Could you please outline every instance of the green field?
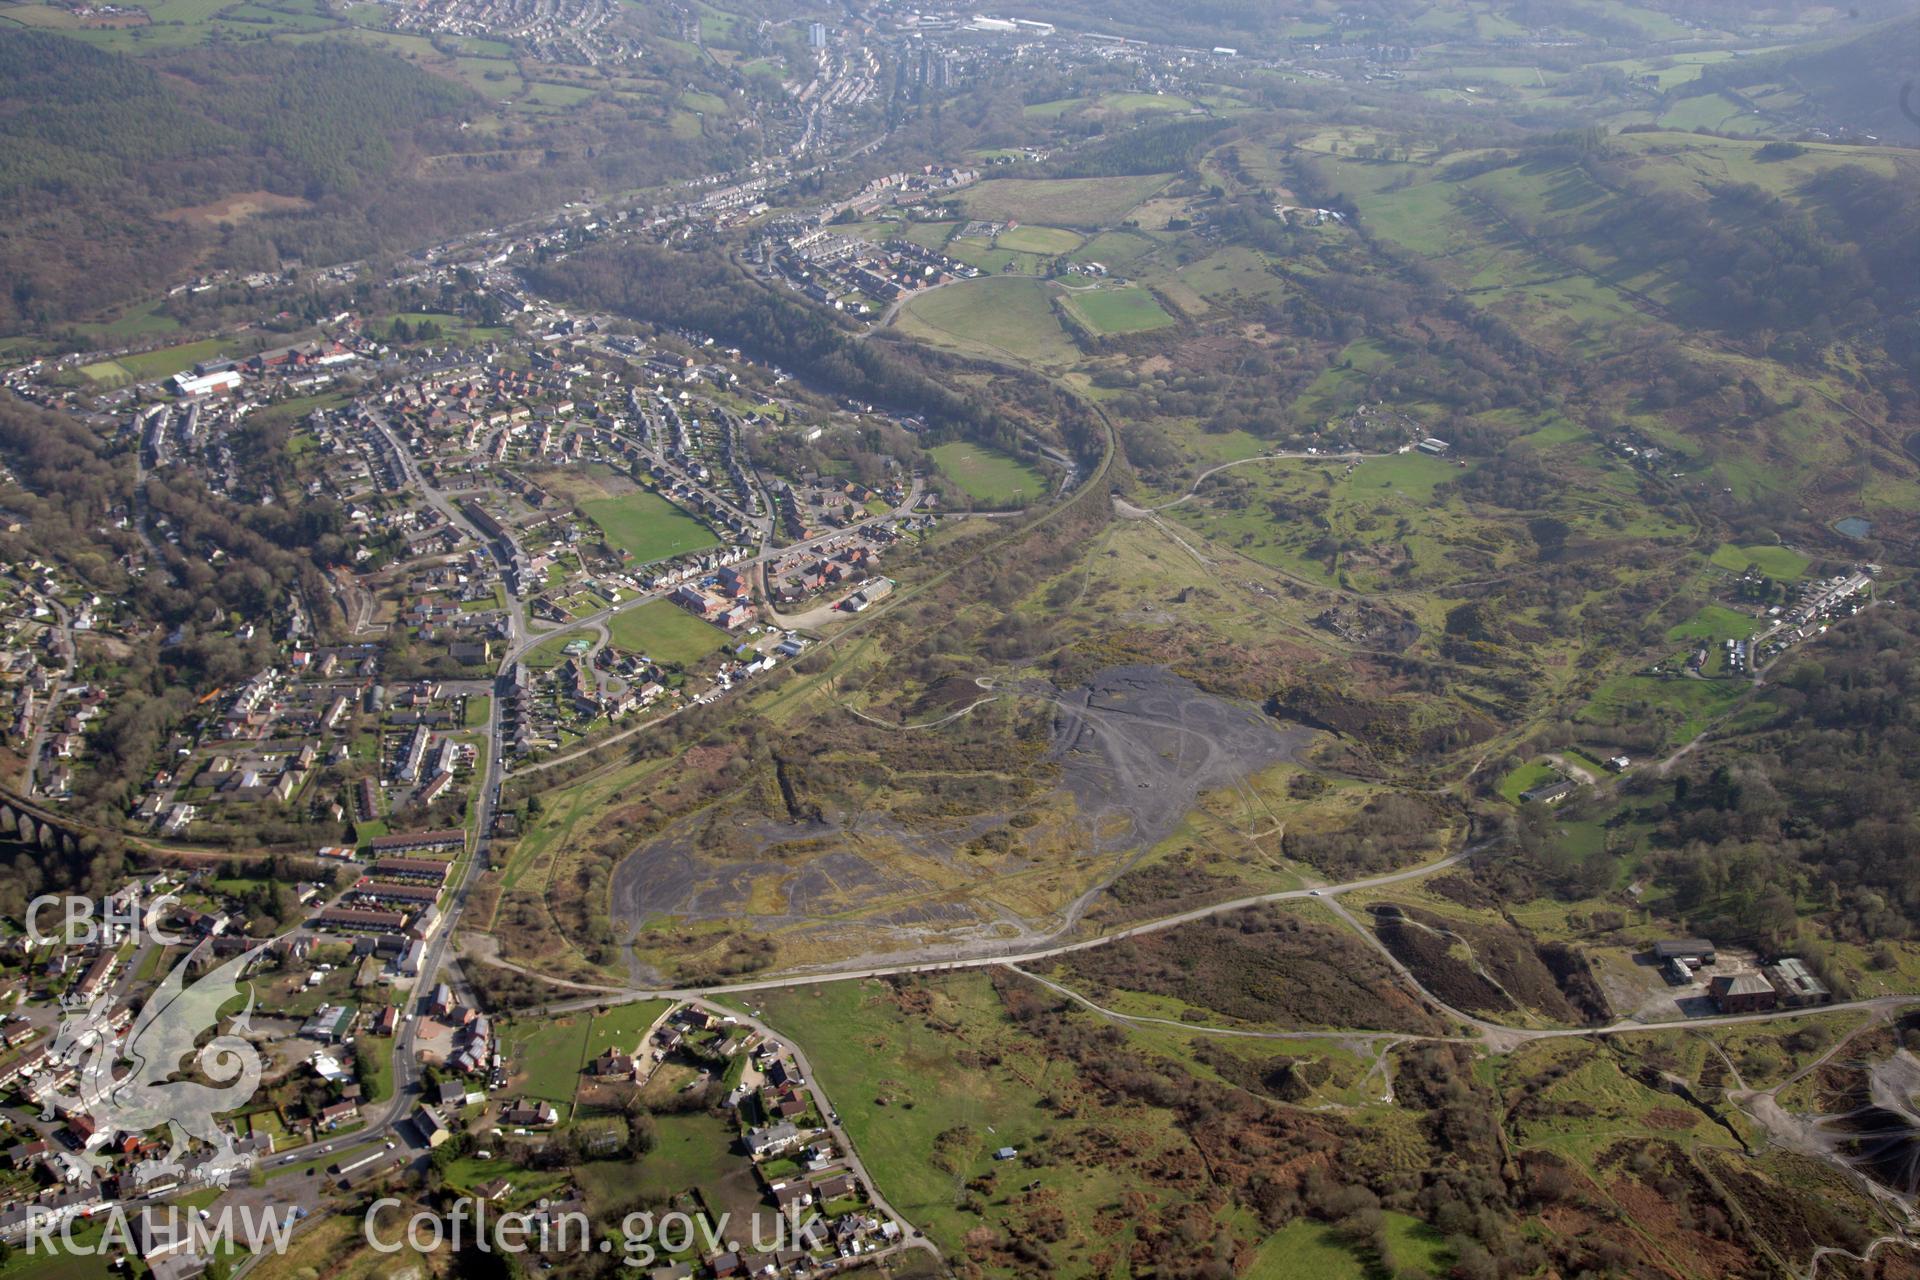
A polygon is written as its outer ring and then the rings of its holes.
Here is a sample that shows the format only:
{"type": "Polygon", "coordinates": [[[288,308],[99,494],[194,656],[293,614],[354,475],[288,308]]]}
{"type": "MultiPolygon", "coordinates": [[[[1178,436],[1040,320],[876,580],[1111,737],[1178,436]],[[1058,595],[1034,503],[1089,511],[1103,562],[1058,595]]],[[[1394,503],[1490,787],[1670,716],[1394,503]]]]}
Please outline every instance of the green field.
{"type": "Polygon", "coordinates": [[[118,363],[137,379],[144,381],[165,378],[191,369],[194,364],[232,353],[228,340],[215,338],[156,350],[136,355],[121,357],[118,363]]]}
{"type": "Polygon", "coordinates": [[[990,276],[1004,279],[1013,276],[1038,277],[1046,275],[1052,258],[1046,255],[994,247],[985,239],[961,238],[953,241],[946,249],[948,256],[976,268],[990,276]]]}
{"type": "Polygon", "coordinates": [[[473,325],[467,318],[442,312],[409,312],[390,317],[383,317],[373,323],[373,329],[384,334],[396,319],[403,320],[410,326],[416,327],[429,322],[435,326],[441,335],[439,341],[468,342],[501,339],[511,332],[506,328],[473,325]]]}
{"type": "Polygon", "coordinates": [[[607,623],[612,643],[621,649],[644,654],[656,662],[668,665],[691,666],[715,652],[728,639],[725,632],[666,600],[657,600],[617,614],[607,623]]]}
{"type": "Polygon", "coordinates": [[[393,1096],[392,1058],[393,1038],[362,1034],[356,1046],[356,1056],[367,1064],[366,1101],[374,1103],[393,1096]]]}
{"type": "Polygon", "coordinates": [[[1079,351],[1053,312],[1051,301],[1056,287],[1036,279],[988,277],[944,286],[920,293],[897,315],[896,322],[905,332],[972,353],[984,353],[1024,363],[1047,365],[1069,363],[1079,358],[1079,351]]]}
{"type": "Polygon", "coordinates": [[[1698,53],[1688,53],[1655,60],[1644,59],[1595,64],[1604,67],[1616,67],[1628,75],[1653,77],[1657,88],[1664,92],[1699,77],[1704,66],[1734,56],[1729,50],[1714,50],[1698,53]],[[1665,64],[1656,67],[1653,62],[1665,64]]]}
{"type": "Polygon", "coordinates": [[[945,247],[958,224],[951,222],[930,222],[906,221],[893,223],[875,224],[880,231],[881,238],[900,238],[923,247],[938,250],[945,247]]]}
{"type": "Polygon", "coordinates": [[[1658,677],[1627,674],[1602,683],[1584,709],[1575,716],[1575,724],[1629,725],[1639,730],[1655,729],[1660,733],[1660,750],[1690,742],[1733,702],[1742,688],[1729,681],[1680,677],[1658,677]]]}
{"type": "Polygon", "coordinates": [[[544,106],[567,107],[577,105],[593,96],[594,90],[586,87],[541,81],[532,81],[527,84],[523,101],[537,103],[544,106]]]}
{"type": "Polygon", "coordinates": [[[1786,547],[1771,545],[1737,547],[1730,544],[1722,544],[1710,558],[1713,565],[1735,574],[1743,574],[1750,567],[1776,580],[1795,581],[1806,573],[1810,563],[1807,557],[1786,547]]]}
{"type": "Polygon", "coordinates": [[[613,1007],[595,1015],[588,1033],[585,1054],[581,1065],[610,1047],[630,1054],[638,1045],[639,1039],[658,1017],[673,1005],[670,1001],[656,999],[635,1001],[613,1007]]]}
{"type": "Polygon", "coordinates": [[[111,343],[126,343],[159,336],[176,331],[180,328],[178,322],[161,310],[167,300],[162,298],[132,307],[113,320],[96,324],[78,324],[73,327],[90,335],[104,345],[111,343]]]}
{"type": "Polygon", "coordinates": [[[1748,614],[1716,605],[1711,605],[1703,608],[1687,621],[1671,628],[1666,635],[1670,641],[1692,640],[1718,642],[1728,639],[1744,639],[1754,634],[1762,624],[1748,614]]]}
{"type": "Polygon", "coordinates": [[[81,366],[79,372],[88,379],[104,388],[114,388],[134,380],[134,375],[116,361],[105,361],[81,366]]]}
{"type": "Polygon", "coordinates": [[[1761,124],[1761,119],[1721,93],[1680,98],[1659,117],[1658,124],[1678,130],[1701,128],[1728,131],[1752,130],[1761,124]]]}
{"type": "Polygon", "coordinates": [[[1082,245],[1082,237],[1073,231],[1052,227],[1023,225],[1000,232],[995,244],[1002,249],[1046,255],[1057,255],[1071,253],[1082,245]]]}
{"type": "Polygon", "coordinates": [[[1159,248],[1158,242],[1140,232],[1131,230],[1104,231],[1086,242],[1073,256],[1078,262],[1098,262],[1112,270],[1128,273],[1159,248]]]}
{"type": "Polygon", "coordinates": [[[705,550],[720,544],[710,529],[654,492],[640,491],[614,498],[588,500],[579,504],[586,515],[600,529],[610,547],[628,552],[636,563],[644,564],[705,550]]]}
{"type": "Polygon", "coordinates": [[[1519,803],[1524,792],[1550,783],[1559,776],[1558,772],[1548,764],[1535,762],[1522,765],[1506,775],[1499,785],[1500,794],[1510,802],[1519,803]]]}
{"type": "Polygon", "coordinates": [[[935,448],[931,452],[941,471],[978,503],[988,507],[1010,507],[1033,501],[1045,495],[1047,488],[1045,478],[1030,466],[1003,453],[968,442],[952,442],[935,448]]]}
{"type": "Polygon", "coordinates": [[[216,893],[231,897],[238,897],[258,890],[271,882],[262,879],[235,877],[221,877],[208,882],[209,887],[216,893]]]}
{"type": "Polygon", "coordinates": [[[1098,229],[1118,223],[1132,209],[1168,183],[1170,174],[1101,178],[1063,179],[988,179],[969,189],[962,198],[969,216],[983,219],[1098,229]]]}
{"type": "Polygon", "coordinates": [[[630,1050],[642,1032],[667,1005],[665,1001],[642,1001],[615,1007],[601,1014],[576,1013],[555,1018],[510,1020],[502,1030],[501,1040],[512,1063],[523,1076],[525,1094],[564,1106],[572,1102],[586,1062],[612,1043],[630,1050]]]}
{"type": "Polygon", "coordinates": [[[728,1122],[706,1112],[663,1114],[653,1118],[657,1145],[644,1161],[595,1161],[581,1165],[573,1172],[586,1191],[595,1198],[624,1202],[637,1193],[656,1202],[664,1202],[694,1187],[706,1191],[740,1170],[741,1158],[732,1154],[736,1131],[728,1122]]]}
{"type": "Polygon", "coordinates": [[[562,634],[545,639],[524,654],[524,661],[534,671],[545,671],[558,666],[570,656],[566,651],[567,645],[580,637],[573,634],[562,634]]]}
{"type": "Polygon", "coordinates": [[[1364,1280],[1377,1275],[1442,1275],[1451,1263],[1451,1255],[1440,1236],[1431,1228],[1408,1215],[1387,1211],[1383,1216],[1392,1265],[1361,1252],[1341,1239],[1335,1226],[1298,1218],[1261,1244],[1250,1270],[1244,1273],[1244,1280],[1364,1280]]]}
{"type": "Polygon", "coordinates": [[[1165,111],[1170,112],[1191,110],[1193,104],[1187,99],[1172,95],[1133,92],[1108,94],[1099,99],[1099,105],[1106,110],[1129,112],[1138,111],[1165,111]]]}
{"type": "Polygon", "coordinates": [[[1066,305],[1089,328],[1101,334],[1123,334],[1153,330],[1175,323],[1147,290],[1133,285],[1068,293],[1066,305]]]}
{"type": "Polygon", "coordinates": [[[502,1030],[500,1039],[504,1052],[523,1078],[523,1093],[564,1106],[571,1103],[577,1088],[580,1068],[587,1058],[586,1045],[591,1023],[590,1016],[578,1013],[559,1017],[510,1021],[502,1030]]]}
{"type": "MultiPolygon", "coordinates": [[[[819,1081],[841,1109],[843,1123],[882,1193],[906,1216],[950,1247],[980,1219],[955,1208],[965,1180],[992,1168],[985,1144],[1027,1147],[1060,1122],[1041,1105],[1036,1088],[1015,1086],[1001,1074],[962,1067],[953,1058],[965,1042],[900,1014],[870,983],[843,982],[769,992],[761,1008],[776,1030],[796,1036],[806,1048],[819,1081]],[[955,1130],[973,1132],[983,1148],[949,1171],[931,1161],[938,1136],[955,1130]],[[878,1098],[890,1099],[890,1106],[872,1105],[878,1098]]],[[[946,985],[945,990],[965,1008],[965,1017],[996,1025],[1001,1020],[997,1002],[983,980],[969,978],[946,985]]],[[[1074,1196],[1117,1197],[1124,1179],[1109,1170],[1058,1168],[1046,1172],[1070,1176],[1074,1196]]]]}

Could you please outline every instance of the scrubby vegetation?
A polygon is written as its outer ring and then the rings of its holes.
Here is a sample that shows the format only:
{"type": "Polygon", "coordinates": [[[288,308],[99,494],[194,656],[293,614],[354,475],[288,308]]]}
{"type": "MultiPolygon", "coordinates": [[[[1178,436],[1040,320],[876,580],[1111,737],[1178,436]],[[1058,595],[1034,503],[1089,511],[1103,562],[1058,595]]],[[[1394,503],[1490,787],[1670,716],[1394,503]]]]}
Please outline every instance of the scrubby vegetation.
{"type": "Polygon", "coordinates": [[[1209,1010],[1247,1025],[1281,1026],[1370,1027],[1393,1031],[1435,1032],[1443,1025],[1409,1001],[1381,960],[1348,931],[1335,924],[1270,906],[1216,917],[1080,954],[1063,966],[1073,986],[1097,999],[1109,988],[1171,997],[1197,1010],[1209,1010]]]}

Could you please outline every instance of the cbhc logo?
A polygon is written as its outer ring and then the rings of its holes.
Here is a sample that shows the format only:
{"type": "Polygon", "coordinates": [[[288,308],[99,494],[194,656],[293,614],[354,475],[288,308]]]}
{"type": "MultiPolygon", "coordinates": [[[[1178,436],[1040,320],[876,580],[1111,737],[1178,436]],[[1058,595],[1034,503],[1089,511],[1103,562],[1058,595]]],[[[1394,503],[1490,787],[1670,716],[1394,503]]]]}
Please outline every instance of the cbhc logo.
{"type": "Polygon", "coordinates": [[[25,922],[28,939],[36,946],[65,945],[88,945],[112,939],[123,933],[142,935],[164,946],[178,945],[181,939],[156,923],[178,896],[170,890],[150,900],[143,911],[140,890],[136,886],[123,894],[111,895],[101,903],[80,895],[44,895],[34,898],[28,906],[25,922]],[[64,930],[52,936],[42,931],[40,921],[48,909],[58,909],[64,930]]]}

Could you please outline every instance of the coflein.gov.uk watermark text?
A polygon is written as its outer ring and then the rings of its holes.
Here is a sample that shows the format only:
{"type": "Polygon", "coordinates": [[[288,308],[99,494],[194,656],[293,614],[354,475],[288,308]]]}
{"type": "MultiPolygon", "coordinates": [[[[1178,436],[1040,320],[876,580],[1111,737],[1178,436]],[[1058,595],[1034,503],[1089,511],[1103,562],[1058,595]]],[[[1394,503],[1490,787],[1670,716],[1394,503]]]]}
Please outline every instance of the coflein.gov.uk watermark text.
{"type": "MultiPolygon", "coordinates": [[[[781,1215],[753,1216],[740,1231],[729,1213],[713,1218],[676,1211],[657,1213],[638,1211],[624,1216],[614,1234],[597,1236],[587,1215],[580,1211],[498,1211],[484,1200],[461,1197],[444,1211],[424,1211],[392,1196],[374,1199],[363,1217],[364,1239],[376,1253],[391,1254],[407,1250],[425,1254],[469,1249],[502,1255],[580,1253],[617,1254],[624,1266],[639,1268],[667,1258],[747,1249],[760,1253],[819,1246],[828,1238],[822,1217],[793,1210],[781,1215]]],[[[98,1214],[49,1214],[30,1223],[22,1244],[27,1254],[83,1257],[185,1253],[205,1257],[235,1250],[253,1254],[285,1254],[300,1213],[291,1207],[240,1205],[210,1211],[170,1203],[131,1209],[117,1204],[98,1214]]]]}
{"type": "Polygon", "coordinates": [[[646,1267],[665,1259],[747,1249],[759,1254],[814,1247],[828,1240],[825,1221],[816,1212],[803,1217],[798,1210],[749,1218],[742,1230],[729,1213],[711,1217],[680,1212],[637,1211],[624,1216],[614,1234],[597,1236],[586,1213],[576,1210],[556,1212],[495,1211],[483,1200],[459,1198],[444,1212],[406,1209],[404,1201],[385,1196],[370,1203],[362,1223],[366,1241],[375,1252],[394,1253],[407,1249],[422,1253],[471,1248],[501,1254],[616,1253],[625,1267],[646,1267]]]}

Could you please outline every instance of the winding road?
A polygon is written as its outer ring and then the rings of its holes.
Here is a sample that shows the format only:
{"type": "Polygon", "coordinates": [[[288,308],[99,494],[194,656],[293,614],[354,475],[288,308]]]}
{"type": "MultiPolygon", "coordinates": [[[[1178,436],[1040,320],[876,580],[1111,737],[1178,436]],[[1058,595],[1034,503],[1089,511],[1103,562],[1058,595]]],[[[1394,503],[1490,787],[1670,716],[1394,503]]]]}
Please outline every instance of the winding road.
{"type": "Polygon", "coordinates": [[[1123,518],[1141,519],[1186,502],[1195,497],[1205,481],[1220,472],[1255,463],[1279,460],[1301,460],[1347,462],[1387,458],[1395,455],[1354,451],[1335,452],[1273,451],[1215,465],[1197,474],[1187,490],[1175,498],[1145,508],[1116,498],[1115,509],[1123,518]]]}

